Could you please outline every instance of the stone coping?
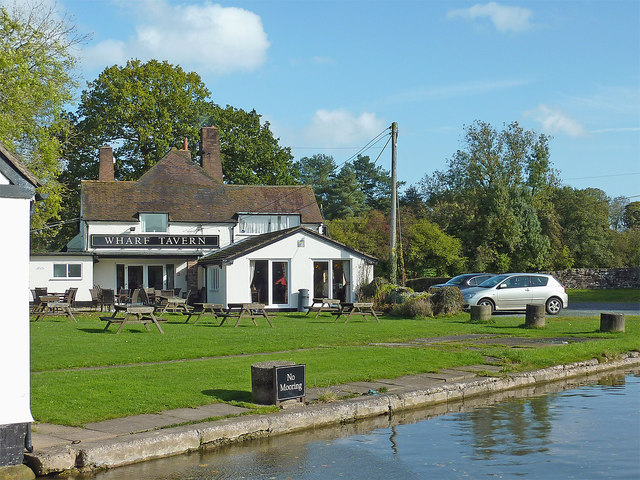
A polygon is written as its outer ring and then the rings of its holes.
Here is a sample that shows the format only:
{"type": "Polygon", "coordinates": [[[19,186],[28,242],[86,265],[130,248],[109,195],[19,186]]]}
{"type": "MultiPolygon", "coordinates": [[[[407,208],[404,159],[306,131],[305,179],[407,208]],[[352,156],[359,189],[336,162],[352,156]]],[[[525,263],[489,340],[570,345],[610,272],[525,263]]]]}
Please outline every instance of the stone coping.
{"type": "MultiPolygon", "coordinates": [[[[25,454],[25,463],[39,476],[74,470],[86,471],[116,467],[162,457],[186,453],[200,448],[239,442],[247,439],[272,436],[348,422],[434,405],[557,381],[613,370],[640,366],[640,353],[633,352],[624,358],[602,363],[596,359],[500,377],[480,377],[446,371],[441,373],[407,377],[406,388],[391,389],[386,393],[362,396],[324,404],[314,404],[293,408],[287,408],[275,413],[234,417],[211,422],[199,423],[132,434],[113,436],[96,440],[88,439],[77,444],[56,445],[25,454]]],[[[393,383],[395,380],[379,380],[371,383],[361,382],[352,386],[356,393],[369,388],[393,383]]]]}

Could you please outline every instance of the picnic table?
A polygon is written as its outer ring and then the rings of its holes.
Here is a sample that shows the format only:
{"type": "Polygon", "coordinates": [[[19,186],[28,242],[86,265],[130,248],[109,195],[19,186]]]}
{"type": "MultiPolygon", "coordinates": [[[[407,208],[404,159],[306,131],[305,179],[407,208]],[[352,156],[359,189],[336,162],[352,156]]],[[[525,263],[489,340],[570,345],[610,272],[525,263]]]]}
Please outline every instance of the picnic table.
{"type": "Polygon", "coordinates": [[[116,334],[120,333],[125,324],[142,324],[148,332],[149,330],[150,332],[149,323],[154,323],[162,335],[164,333],[159,323],[162,319],[158,319],[154,314],[154,306],[150,305],[121,305],[114,309],[114,314],[110,317],[100,317],[102,321],[106,321],[107,324],[104,330],[107,330],[111,324],[120,324],[116,334]],[[123,312],[124,312],[124,316],[117,316],[123,312]]]}
{"type": "Polygon", "coordinates": [[[159,314],[163,314],[170,310],[174,313],[181,311],[184,313],[189,313],[190,310],[187,304],[187,299],[176,296],[172,296],[156,295],[156,298],[160,299],[161,303],[163,307],[159,314]]]}
{"type": "Polygon", "coordinates": [[[199,321],[201,317],[207,313],[212,314],[216,319],[220,315],[224,313],[223,306],[222,304],[208,303],[195,303],[194,305],[197,309],[192,309],[182,313],[188,316],[185,322],[187,324],[192,316],[197,315],[197,317],[194,323],[195,324],[199,321]]]}
{"type": "Polygon", "coordinates": [[[271,327],[274,328],[265,309],[265,305],[257,303],[228,303],[227,308],[224,313],[217,315],[223,318],[219,326],[223,325],[227,318],[238,318],[234,327],[237,327],[242,318],[251,318],[255,326],[257,326],[255,319],[260,317],[265,318],[271,327]]]}
{"type": "Polygon", "coordinates": [[[77,322],[71,310],[70,303],[63,301],[64,297],[64,294],[47,294],[39,297],[39,304],[35,307],[34,311],[37,315],[34,321],[38,321],[41,317],[50,316],[56,316],[65,315],[69,321],[77,322]]]}
{"type": "Polygon", "coordinates": [[[341,316],[346,315],[345,323],[347,323],[349,319],[353,315],[357,315],[362,316],[365,321],[368,316],[373,316],[379,324],[379,319],[376,313],[373,308],[373,303],[355,302],[357,303],[341,303],[339,311],[333,313],[337,318],[333,321],[337,321],[341,316]]]}
{"type": "Polygon", "coordinates": [[[317,297],[312,299],[312,306],[304,307],[308,310],[305,316],[312,312],[312,311],[316,311],[315,319],[322,312],[328,312],[332,313],[340,311],[340,307],[341,301],[337,299],[325,298],[321,298],[317,297]]]}

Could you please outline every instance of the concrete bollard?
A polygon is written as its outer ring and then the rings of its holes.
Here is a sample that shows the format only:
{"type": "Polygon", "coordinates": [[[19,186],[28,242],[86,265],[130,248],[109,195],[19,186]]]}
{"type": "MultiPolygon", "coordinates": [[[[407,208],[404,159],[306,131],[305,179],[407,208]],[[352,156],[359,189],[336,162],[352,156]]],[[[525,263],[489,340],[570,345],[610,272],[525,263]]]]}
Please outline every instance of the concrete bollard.
{"type": "Polygon", "coordinates": [[[600,324],[600,332],[625,332],[625,318],[624,314],[620,313],[601,313],[600,324]]]}
{"type": "Polygon", "coordinates": [[[287,361],[267,361],[256,363],[251,365],[252,397],[254,403],[265,404],[276,404],[276,398],[275,367],[295,365],[295,362],[287,361]]]}
{"type": "Polygon", "coordinates": [[[545,328],[545,306],[538,304],[527,304],[526,306],[525,327],[530,328],[545,328]]]}
{"type": "Polygon", "coordinates": [[[470,321],[478,323],[488,322],[491,320],[492,312],[491,306],[487,305],[476,305],[470,307],[470,312],[471,316],[470,321]]]}

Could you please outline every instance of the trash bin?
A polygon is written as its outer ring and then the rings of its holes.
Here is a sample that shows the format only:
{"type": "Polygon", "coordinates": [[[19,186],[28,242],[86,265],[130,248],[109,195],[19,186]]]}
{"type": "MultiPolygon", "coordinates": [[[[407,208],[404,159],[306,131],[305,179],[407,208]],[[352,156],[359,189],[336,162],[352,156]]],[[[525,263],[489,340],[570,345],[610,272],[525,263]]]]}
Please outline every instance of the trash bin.
{"type": "Polygon", "coordinates": [[[309,303],[309,290],[307,289],[299,289],[298,298],[298,306],[297,310],[298,312],[302,312],[306,311],[306,307],[308,307],[309,303]]]}

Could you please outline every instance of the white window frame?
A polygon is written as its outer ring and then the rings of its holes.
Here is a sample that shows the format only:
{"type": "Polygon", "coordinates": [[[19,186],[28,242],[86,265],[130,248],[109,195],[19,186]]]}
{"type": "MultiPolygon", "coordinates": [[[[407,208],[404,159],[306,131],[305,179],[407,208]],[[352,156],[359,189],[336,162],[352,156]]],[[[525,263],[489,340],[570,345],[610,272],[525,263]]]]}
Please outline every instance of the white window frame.
{"type": "Polygon", "coordinates": [[[140,212],[139,215],[141,230],[144,233],[168,233],[168,213],[148,212],[140,212]],[[162,223],[165,230],[147,230],[148,219],[155,218],[153,219],[158,219],[162,216],[162,223]]]}
{"type": "Polygon", "coordinates": [[[55,279],[78,279],[78,280],[82,279],[83,270],[82,267],[82,263],[54,263],[53,266],[52,278],[55,279]],[[69,274],[70,266],[77,266],[81,269],[78,276],[72,276],[69,274]],[[65,266],[65,276],[56,276],[56,266],[65,266]]]}

